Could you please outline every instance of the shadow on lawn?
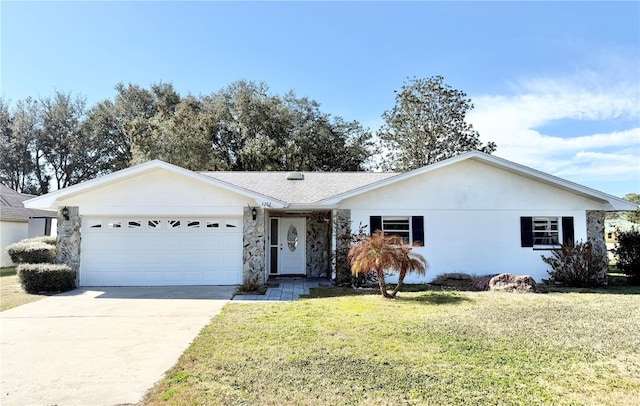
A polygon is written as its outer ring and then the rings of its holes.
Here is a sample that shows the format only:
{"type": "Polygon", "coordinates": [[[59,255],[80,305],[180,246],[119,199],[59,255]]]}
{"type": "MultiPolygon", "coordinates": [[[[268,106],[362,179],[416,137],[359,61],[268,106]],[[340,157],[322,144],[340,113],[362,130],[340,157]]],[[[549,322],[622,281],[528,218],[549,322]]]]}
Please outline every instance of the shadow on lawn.
{"type": "MultiPolygon", "coordinates": [[[[454,291],[444,291],[440,289],[436,290],[432,288],[426,290],[424,286],[421,288],[415,287],[400,291],[396,299],[399,302],[415,302],[423,304],[437,305],[454,304],[473,301],[469,298],[458,294],[454,291]]],[[[326,298],[356,296],[381,296],[380,291],[376,288],[360,289],[356,289],[348,287],[320,287],[310,289],[309,295],[301,295],[301,299],[326,298]]]]}
{"type": "Polygon", "coordinates": [[[430,291],[418,296],[402,296],[402,292],[399,293],[397,300],[403,302],[414,302],[431,305],[437,305],[458,304],[464,302],[472,302],[473,300],[465,296],[459,295],[454,292],[442,292],[430,291]]]}

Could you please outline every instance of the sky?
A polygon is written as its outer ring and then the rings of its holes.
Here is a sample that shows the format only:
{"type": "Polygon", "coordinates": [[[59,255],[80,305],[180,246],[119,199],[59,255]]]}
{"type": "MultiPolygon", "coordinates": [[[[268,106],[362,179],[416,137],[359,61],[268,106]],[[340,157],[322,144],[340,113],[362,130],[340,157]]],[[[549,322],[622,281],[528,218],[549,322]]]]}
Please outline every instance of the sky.
{"type": "Polygon", "coordinates": [[[447,84],[466,93],[476,107],[466,116],[484,142],[493,141],[498,145],[495,155],[616,196],[640,192],[640,2],[457,2],[252,2],[50,1],[42,2],[1,0],[0,5],[0,95],[11,103],[27,97],[48,97],[58,90],[84,96],[89,105],[114,97],[116,83],[133,83],[146,87],[157,82],[170,82],[183,96],[211,94],[240,79],[266,83],[272,92],[280,95],[290,90],[319,102],[323,112],[359,122],[374,131],[384,124],[380,114],[394,106],[394,93],[407,79],[443,75],[447,84]]]}

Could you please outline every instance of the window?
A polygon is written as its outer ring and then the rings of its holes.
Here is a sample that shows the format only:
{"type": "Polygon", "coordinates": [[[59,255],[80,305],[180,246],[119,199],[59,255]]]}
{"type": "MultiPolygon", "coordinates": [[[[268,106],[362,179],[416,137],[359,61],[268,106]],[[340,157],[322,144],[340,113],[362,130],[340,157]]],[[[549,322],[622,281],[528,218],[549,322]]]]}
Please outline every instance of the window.
{"type": "Polygon", "coordinates": [[[111,229],[118,228],[122,228],[122,222],[120,221],[111,221],[113,222],[108,222],[107,227],[111,229]]]}
{"type": "Polygon", "coordinates": [[[180,220],[168,220],[168,222],[167,222],[170,228],[180,228],[181,224],[180,220]]]}
{"type": "Polygon", "coordinates": [[[219,222],[217,221],[213,221],[207,220],[206,223],[206,228],[219,228],[219,222]]]}
{"type": "Polygon", "coordinates": [[[148,228],[159,228],[161,224],[161,221],[159,220],[148,220],[147,224],[148,226],[148,228]]]}
{"type": "Polygon", "coordinates": [[[382,231],[386,234],[399,236],[404,239],[405,244],[409,244],[411,239],[410,237],[411,231],[409,217],[391,217],[384,216],[382,219],[382,231]]]}
{"type": "Polygon", "coordinates": [[[190,228],[200,228],[200,221],[195,220],[193,221],[188,221],[187,223],[187,227],[190,228]]]}
{"type": "Polygon", "coordinates": [[[544,217],[535,217],[532,219],[533,235],[533,242],[534,246],[539,245],[559,245],[559,235],[558,218],[544,217]]]}
{"type": "Polygon", "coordinates": [[[556,248],[561,244],[574,244],[573,217],[541,217],[521,217],[521,247],[548,248],[556,248]]]}
{"type": "Polygon", "coordinates": [[[135,221],[131,220],[126,224],[128,224],[128,228],[136,228],[136,229],[141,227],[142,223],[141,221],[135,221]]]}
{"type": "Polygon", "coordinates": [[[387,234],[396,235],[402,237],[406,244],[416,244],[420,246],[424,246],[424,216],[370,216],[370,227],[371,233],[380,230],[387,234]]]}

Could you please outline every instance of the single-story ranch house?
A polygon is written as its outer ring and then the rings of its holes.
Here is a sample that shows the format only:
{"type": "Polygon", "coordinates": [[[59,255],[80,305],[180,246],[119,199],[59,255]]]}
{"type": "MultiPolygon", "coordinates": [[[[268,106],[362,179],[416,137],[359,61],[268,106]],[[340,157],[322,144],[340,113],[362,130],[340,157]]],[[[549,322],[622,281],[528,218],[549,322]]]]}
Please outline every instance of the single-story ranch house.
{"type": "MultiPolygon", "coordinates": [[[[425,281],[443,273],[495,274],[506,272],[531,275],[537,280],[547,277],[547,267],[539,257],[563,242],[589,240],[605,252],[604,223],[605,211],[634,210],[637,206],[618,198],[497,157],[479,152],[470,152],[407,173],[271,172],[194,172],[157,160],[139,165],[29,200],[25,207],[58,210],[58,259],[77,269],[80,286],[225,285],[265,281],[269,276],[300,275],[311,277],[331,277],[349,270],[344,253],[350,234],[365,225],[367,232],[378,230],[403,236],[407,242],[421,244],[415,250],[428,259],[430,266],[425,281]]],[[[418,282],[418,277],[407,277],[407,283],[418,282]]]]}

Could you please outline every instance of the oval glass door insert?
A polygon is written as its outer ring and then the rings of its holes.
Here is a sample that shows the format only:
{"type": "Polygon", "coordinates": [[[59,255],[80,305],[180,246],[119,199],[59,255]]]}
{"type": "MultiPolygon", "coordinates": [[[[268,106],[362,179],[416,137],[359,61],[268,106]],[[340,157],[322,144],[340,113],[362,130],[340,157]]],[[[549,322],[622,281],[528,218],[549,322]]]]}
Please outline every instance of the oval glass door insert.
{"type": "Polygon", "coordinates": [[[298,234],[297,229],[293,226],[295,225],[290,225],[289,230],[288,228],[287,236],[288,248],[289,248],[292,253],[296,250],[298,243],[298,234]]]}

